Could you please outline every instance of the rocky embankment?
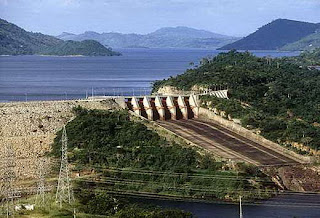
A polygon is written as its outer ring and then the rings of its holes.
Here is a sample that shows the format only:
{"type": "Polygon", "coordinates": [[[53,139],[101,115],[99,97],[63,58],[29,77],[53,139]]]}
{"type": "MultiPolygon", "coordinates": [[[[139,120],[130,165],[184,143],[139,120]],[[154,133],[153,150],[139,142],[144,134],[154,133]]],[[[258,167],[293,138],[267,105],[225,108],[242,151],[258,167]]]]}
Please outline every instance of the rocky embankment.
{"type": "MultiPolygon", "coordinates": [[[[19,179],[36,178],[37,176],[39,161],[39,157],[43,157],[46,163],[50,163],[49,157],[44,156],[46,152],[50,151],[50,146],[54,139],[56,132],[62,128],[66,123],[74,118],[74,115],[72,111],[73,108],[79,106],[89,109],[111,109],[119,107],[111,98],[107,100],[88,100],[52,101],[26,102],[0,103],[0,151],[1,159],[5,161],[5,151],[7,146],[10,146],[14,152],[15,158],[15,165],[16,177],[19,179]]],[[[5,167],[4,161],[2,162],[1,170],[5,167]]],[[[47,171],[49,169],[48,164],[46,164],[47,171]]]]}
{"type": "Polygon", "coordinates": [[[305,192],[320,192],[320,166],[305,166],[302,165],[298,166],[292,166],[272,167],[264,169],[264,172],[272,177],[273,181],[274,181],[281,187],[292,191],[305,192]]]}

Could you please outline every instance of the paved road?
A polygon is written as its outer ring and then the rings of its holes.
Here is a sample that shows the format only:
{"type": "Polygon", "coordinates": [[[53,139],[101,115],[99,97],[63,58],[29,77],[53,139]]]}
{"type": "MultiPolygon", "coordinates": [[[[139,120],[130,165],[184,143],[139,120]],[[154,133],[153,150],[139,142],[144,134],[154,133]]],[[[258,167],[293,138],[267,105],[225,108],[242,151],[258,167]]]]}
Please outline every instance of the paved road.
{"type": "Polygon", "coordinates": [[[196,119],[192,119],[188,120],[178,120],[156,121],[162,126],[190,141],[214,153],[219,156],[237,161],[245,161],[257,165],[280,165],[297,164],[298,162],[283,154],[252,141],[233,132],[213,122],[196,119]]]}

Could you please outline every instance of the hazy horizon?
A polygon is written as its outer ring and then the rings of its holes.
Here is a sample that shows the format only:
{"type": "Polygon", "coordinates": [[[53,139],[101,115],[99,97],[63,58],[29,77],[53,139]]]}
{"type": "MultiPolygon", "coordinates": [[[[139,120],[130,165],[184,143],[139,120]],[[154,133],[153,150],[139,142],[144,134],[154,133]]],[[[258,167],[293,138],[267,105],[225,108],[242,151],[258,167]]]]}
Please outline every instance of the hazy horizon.
{"type": "Polygon", "coordinates": [[[215,33],[233,36],[244,36],[253,32],[263,25],[280,18],[316,23],[320,22],[320,0],[283,0],[279,1],[273,0],[236,0],[123,0],[36,0],[0,0],[0,8],[1,18],[13,23],[29,31],[40,32],[45,34],[56,35],[66,32],[78,34],[87,31],[94,31],[99,33],[106,32],[112,32],[146,34],[154,31],[160,28],[181,26],[210,31],[215,33]]]}

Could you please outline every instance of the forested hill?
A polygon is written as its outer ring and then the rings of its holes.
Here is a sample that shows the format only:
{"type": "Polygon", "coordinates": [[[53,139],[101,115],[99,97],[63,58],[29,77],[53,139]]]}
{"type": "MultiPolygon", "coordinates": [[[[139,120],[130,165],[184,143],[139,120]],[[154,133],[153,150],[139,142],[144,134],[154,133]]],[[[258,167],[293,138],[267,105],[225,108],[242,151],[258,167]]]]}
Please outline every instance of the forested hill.
{"type": "Polygon", "coordinates": [[[257,57],[247,52],[241,53],[235,51],[231,51],[227,53],[222,53],[212,59],[204,59],[199,67],[187,70],[184,74],[165,80],[155,82],[154,87],[154,91],[163,86],[174,86],[185,90],[190,89],[195,85],[199,85],[205,87],[212,87],[222,85],[229,87],[230,100],[221,100],[211,99],[207,101],[215,104],[212,107],[217,107],[236,118],[241,120],[242,125],[256,129],[265,137],[278,143],[289,144],[294,142],[303,144],[319,151],[320,149],[320,71],[306,67],[311,63],[315,64],[320,63],[320,49],[313,52],[303,53],[300,57],[274,59],[257,57]]]}
{"type": "Polygon", "coordinates": [[[114,52],[110,49],[105,47],[98,42],[92,42],[87,41],[83,42],[65,42],[52,36],[45,35],[40,33],[35,33],[26,31],[18,26],[8,22],[0,18],[0,55],[28,55],[39,54],[62,55],[78,55],[95,56],[118,55],[118,53],[114,52]]]}
{"type": "Polygon", "coordinates": [[[41,51],[40,53],[44,55],[58,55],[62,56],[73,55],[94,56],[105,56],[120,55],[120,53],[114,52],[109,49],[108,49],[98,42],[94,40],[85,40],[80,42],[76,41],[72,41],[70,40],[58,44],[58,45],[51,47],[46,48],[41,51]]]}
{"type": "Polygon", "coordinates": [[[320,48],[320,28],[317,32],[307,36],[293,43],[288,44],[281,48],[281,50],[292,51],[301,51],[312,50],[316,48],[320,48]]]}
{"type": "Polygon", "coordinates": [[[246,37],[235,42],[224,46],[219,49],[222,50],[229,50],[233,49],[242,50],[275,50],[279,49],[287,44],[295,42],[307,36],[316,32],[316,30],[320,28],[320,24],[309,23],[284,19],[278,19],[260,28],[255,32],[251,34],[246,37]]]}

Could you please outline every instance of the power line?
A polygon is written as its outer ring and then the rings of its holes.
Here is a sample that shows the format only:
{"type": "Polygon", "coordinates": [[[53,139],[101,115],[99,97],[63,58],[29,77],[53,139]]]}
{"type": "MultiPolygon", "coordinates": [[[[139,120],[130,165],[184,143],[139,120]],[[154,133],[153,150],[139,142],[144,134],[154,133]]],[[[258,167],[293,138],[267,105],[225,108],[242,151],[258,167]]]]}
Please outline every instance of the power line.
{"type": "MultiPolygon", "coordinates": [[[[114,183],[118,183],[127,184],[131,183],[142,184],[146,184],[150,183],[151,184],[155,184],[166,185],[166,183],[163,183],[152,181],[139,180],[121,179],[109,177],[102,177],[103,181],[96,180],[98,178],[94,178],[95,180],[88,180],[88,177],[84,178],[79,178],[75,179],[77,180],[81,180],[89,182],[102,183],[109,183],[107,184],[114,183]]],[[[307,195],[312,196],[316,196],[320,194],[319,192],[298,192],[286,190],[279,191],[274,189],[268,190],[255,189],[249,190],[248,190],[239,189],[234,191],[248,192],[267,193],[269,193],[267,194],[273,193],[291,195],[302,195],[306,196],[307,195]]],[[[218,191],[225,190],[225,188],[220,188],[208,189],[208,186],[198,185],[194,185],[188,186],[188,185],[183,187],[187,188],[191,188],[195,190],[197,189],[193,187],[200,187],[198,190],[203,191],[218,191]],[[202,188],[201,187],[205,187],[205,189],[200,189],[202,188]]],[[[173,187],[171,188],[177,188],[177,186],[173,187]]]]}
{"type": "MultiPolygon", "coordinates": [[[[91,167],[111,172],[121,173],[136,174],[142,175],[159,176],[165,176],[172,177],[181,176],[191,178],[215,179],[220,179],[244,181],[252,180],[257,181],[274,184],[274,182],[266,180],[260,179],[255,178],[257,177],[244,177],[240,175],[239,176],[221,175],[208,175],[193,173],[179,173],[167,171],[154,171],[138,170],[136,169],[132,170],[128,170],[120,168],[109,168],[94,166],[91,167]]],[[[81,166],[85,166],[89,167],[87,165],[83,165],[81,166]]]]}
{"type": "MultiPolygon", "coordinates": [[[[207,175],[192,173],[178,173],[167,171],[161,171],[139,170],[135,169],[130,171],[126,169],[120,168],[109,168],[98,166],[92,166],[92,167],[87,165],[81,164],[81,166],[99,169],[112,172],[119,173],[137,174],[140,175],[161,176],[168,176],[170,177],[181,176],[189,178],[198,178],[209,179],[224,180],[245,181],[252,180],[256,181],[260,181],[266,183],[275,184],[271,181],[261,179],[257,179],[256,177],[244,177],[240,175],[241,176],[221,175],[207,175]]],[[[282,190],[281,192],[283,193],[290,194],[303,195],[307,195],[320,194],[319,192],[314,192],[310,191],[304,192],[298,192],[286,190],[282,190]]]]}
{"type": "MultiPolygon", "coordinates": [[[[128,185],[132,184],[141,185],[149,185],[147,184],[154,185],[160,187],[164,187],[168,189],[189,190],[197,191],[210,192],[221,192],[226,193],[233,192],[250,193],[257,192],[258,194],[259,190],[257,189],[251,190],[235,189],[231,191],[230,190],[226,190],[226,188],[217,188],[215,187],[211,189],[207,186],[199,185],[188,185],[184,186],[180,185],[170,186],[169,187],[167,183],[159,183],[155,182],[128,180],[122,181],[118,180],[106,179],[102,181],[92,180],[80,179],[76,179],[84,182],[88,182],[104,184],[111,184],[128,185]]],[[[277,192],[275,191],[277,190],[264,191],[266,190],[260,190],[261,193],[268,193],[268,194],[277,192]]]]}
{"type": "MultiPolygon", "coordinates": [[[[110,194],[121,195],[130,195],[135,197],[148,198],[153,198],[164,199],[162,198],[170,199],[188,201],[194,201],[194,200],[202,202],[207,202],[221,204],[230,204],[235,205],[235,202],[227,202],[219,200],[211,201],[200,199],[191,199],[193,198],[178,195],[170,194],[160,194],[144,192],[140,192],[116,190],[112,190],[104,188],[98,188],[100,189],[95,189],[94,192],[106,192],[110,194]]],[[[320,208],[320,204],[310,203],[289,203],[285,202],[285,203],[277,201],[273,201],[269,203],[269,202],[262,201],[260,202],[246,202],[241,204],[244,205],[262,206],[283,207],[305,207],[316,208],[320,208]]],[[[93,190],[89,188],[83,187],[81,187],[81,190],[75,190],[75,192],[83,192],[83,190],[88,190],[93,192],[93,190]]]]}

